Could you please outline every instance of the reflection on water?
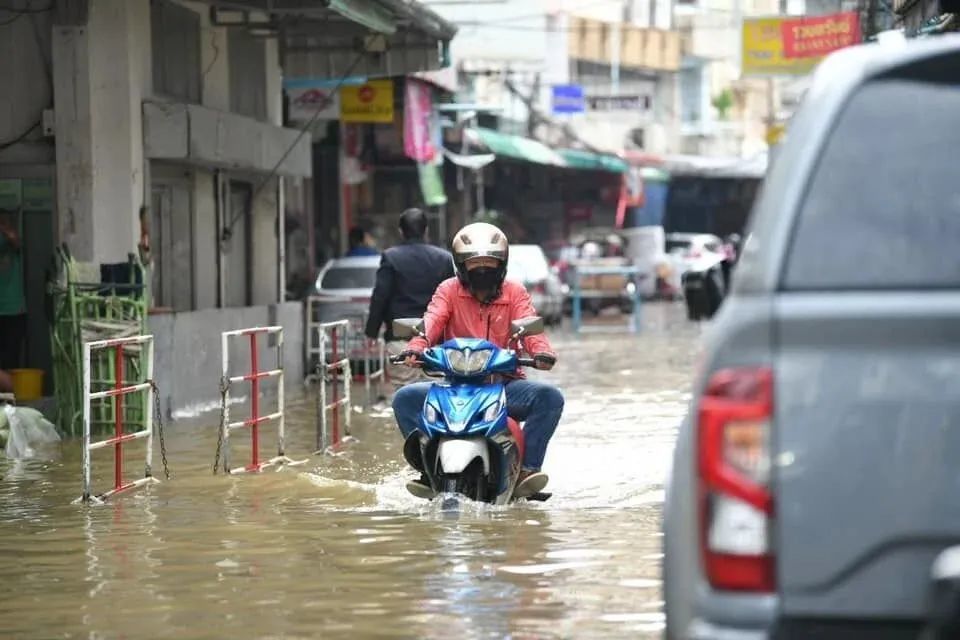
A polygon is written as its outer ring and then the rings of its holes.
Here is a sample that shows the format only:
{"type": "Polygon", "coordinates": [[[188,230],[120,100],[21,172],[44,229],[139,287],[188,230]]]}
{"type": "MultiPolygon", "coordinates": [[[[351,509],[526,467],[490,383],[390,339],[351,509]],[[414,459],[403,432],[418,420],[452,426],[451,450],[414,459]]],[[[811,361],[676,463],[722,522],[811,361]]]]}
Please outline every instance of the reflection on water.
{"type": "MultiPolygon", "coordinates": [[[[546,461],[554,497],[549,502],[495,508],[469,504],[453,515],[406,495],[399,437],[389,419],[355,415],[354,432],[358,439],[342,456],[313,458],[308,465],[250,476],[213,476],[210,472],[216,441],[216,416],[167,428],[172,480],[93,508],[70,504],[80,493],[79,443],[65,442],[61,458],[46,462],[0,462],[0,619],[4,637],[100,637],[429,638],[659,637],[662,630],[659,521],[663,481],[678,420],[685,409],[686,391],[698,329],[684,322],[681,308],[649,305],[646,310],[647,331],[639,337],[601,336],[556,338],[562,361],[556,372],[536,375],[559,383],[567,395],[567,409],[546,461]]],[[[313,402],[303,398],[290,403],[287,450],[296,459],[312,449],[313,402]]],[[[95,487],[109,484],[110,452],[96,452],[95,487]]],[[[233,438],[235,461],[249,454],[242,437],[233,438]]],[[[134,474],[143,468],[133,445],[126,467],[134,474]]]]}

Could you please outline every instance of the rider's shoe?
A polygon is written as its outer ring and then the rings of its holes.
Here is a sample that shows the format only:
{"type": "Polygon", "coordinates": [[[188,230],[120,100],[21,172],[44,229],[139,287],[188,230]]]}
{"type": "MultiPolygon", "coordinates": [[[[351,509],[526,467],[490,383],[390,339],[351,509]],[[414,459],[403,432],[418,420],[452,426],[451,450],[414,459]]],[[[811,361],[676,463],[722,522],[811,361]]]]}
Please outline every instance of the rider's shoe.
{"type": "Polygon", "coordinates": [[[430,484],[426,474],[421,474],[420,479],[407,481],[406,485],[407,491],[416,497],[423,499],[430,500],[436,495],[430,484]]]}
{"type": "Polygon", "coordinates": [[[530,496],[541,492],[546,486],[549,480],[548,475],[538,471],[522,470],[513,493],[513,498],[526,498],[530,496]]]}

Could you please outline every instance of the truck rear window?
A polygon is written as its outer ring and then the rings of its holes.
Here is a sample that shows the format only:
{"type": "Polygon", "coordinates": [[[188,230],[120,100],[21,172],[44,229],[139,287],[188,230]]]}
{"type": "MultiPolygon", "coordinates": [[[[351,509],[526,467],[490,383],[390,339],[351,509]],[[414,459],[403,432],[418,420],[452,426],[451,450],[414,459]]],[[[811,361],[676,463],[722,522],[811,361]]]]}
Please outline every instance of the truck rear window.
{"type": "Polygon", "coordinates": [[[852,97],[839,119],[814,171],[796,226],[784,273],[783,288],[796,290],[831,289],[960,288],[960,136],[960,72],[950,84],[913,79],[891,78],[868,83],[852,97]]]}

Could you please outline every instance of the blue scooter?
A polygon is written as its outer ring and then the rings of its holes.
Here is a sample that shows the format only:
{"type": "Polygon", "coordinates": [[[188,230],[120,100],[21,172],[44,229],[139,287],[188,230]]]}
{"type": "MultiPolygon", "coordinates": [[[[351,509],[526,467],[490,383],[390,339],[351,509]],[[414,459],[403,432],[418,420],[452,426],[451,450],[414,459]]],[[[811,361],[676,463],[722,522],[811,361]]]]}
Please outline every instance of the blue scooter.
{"type": "MultiPolygon", "coordinates": [[[[502,349],[484,339],[456,338],[425,350],[419,360],[426,374],[443,380],[432,384],[425,401],[419,428],[410,434],[404,444],[404,456],[410,465],[425,473],[435,494],[459,494],[476,501],[494,504],[505,504],[513,500],[524,451],[523,433],[519,423],[508,416],[503,377],[514,374],[518,366],[534,366],[533,358],[520,358],[514,349],[502,349]]],[[[523,337],[541,334],[545,325],[539,316],[515,320],[511,325],[511,344],[517,344],[523,337]]],[[[422,318],[395,319],[392,326],[394,336],[401,338],[425,337],[422,318]]],[[[540,492],[524,497],[529,500],[547,500],[551,494],[540,492]]],[[[403,363],[404,355],[390,359],[395,363],[403,363]]]]}

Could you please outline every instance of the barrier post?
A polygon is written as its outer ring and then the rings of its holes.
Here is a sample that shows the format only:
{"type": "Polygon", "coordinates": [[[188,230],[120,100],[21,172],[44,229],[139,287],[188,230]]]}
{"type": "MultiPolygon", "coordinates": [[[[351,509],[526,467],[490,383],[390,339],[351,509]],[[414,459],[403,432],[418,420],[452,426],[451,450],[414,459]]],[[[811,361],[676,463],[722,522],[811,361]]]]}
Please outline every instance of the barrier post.
{"type": "Polygon", "coordinates": [[[124,396],[136,393],[147,392],[147,408],[152,407],[154,393],[153,370],[154,346],[152,335],[145,335],[83,343],[83,434],[82,471],[83,483],[81,500],[86,503],[95,497],[101,501],[123,491],[159,481],[152,477],[153,413],[149,409],[145,416],[144,429],[131,433],[124,433],[124,396]],[[114,450],[114,481],[113,488],[97,496],[93,495],[91,485],[91,451],[108,447],[114,450]],[[114,434],[112,438],[91,443],[91,401],[112,399],[114,406],[114,434]],[[96,391],[91,390],[91,353],[102,349],[113,349],[115,379],[111,388],[96,391]],[[146,458],[143,477],[125,484],[123,470],[123,444],[136,439],[146,439],[146,458]],[[126,346],[141,345],[145,346],[147,364],[144,382],[125,385],[124,378],[125,373],[124,350],[126,346]]]}
{"type": "Polygon", "coordinates": [[[223,419],[221,427],[222,433],[224,471],[232,474],[261,471],[269,466],[302,464],[307,461],[293,461],[285,455],[284,383],[283,366],[283,328],[278,326],[269,326],[222,332],[222,378],[226,388],[223,394],[223,419]],[[239,428],[249,428],[251,432],[251,462],[243,467],[231,468],[229,460],[229,445],[230,431],[239,428]],[[233,383],[249,382],[251,395],[250,405],[251,413],[249,419],[231,422],[229,416],[230,388],[233,383]],[[245,335],[249,340],[250,356],[250,373],[231,376],[229,364],[229,338],[245,335]],[[260,461],[260,450],[259,429],[261,424],[275,421],[278,426],[278,455],[266,461],[260,461]],[[260,335],[275,335],[277,339],[276,356],[277,360],[276,369],[261,371],[259,367],[258,339],[260,335]],[[276,378],[278,382],[277,397],[277,411],[268,415],[260,415],[260,381],[266,378],[276,378]]]}
{"type": "Polygon", "coordinates": [[[365,398],[368,407],[372,406],[374,398],[372,396],[372,383],[376,380],[379,389],[386,381],[385,340],[381,337],[374,339],[367,339],[365,345],[365,365],[364,376],[365,398]],[[374,364],[378,364],[379,368],[376,372],[372,372],[374,364]]]}
{"type": "Polygon", "coordinates": [[[318,396],[317,453],[338,449],[343,440],[340,435],[341,412],[343,416],[343,424],[346,436],[350,435],[351,415],[351,381],[352,377],[348,350],[341,358],[340,353],[341,340],[346,336],[349,329],[349,320],[341,320],[332,322],[318,324],[320,349],[318,369],[320,388],[318,396]],[[330,378],[332,401],[327,402],[326,382],[328,374],[330,378]],[[340,375],[343,376],[344,396],[340,397],[340,375]],[[326,360],[328,343],[330,347],[330,361],[326,360]],[[327,416],[329,410],[332,424],[328,425],[327,416]]]}

